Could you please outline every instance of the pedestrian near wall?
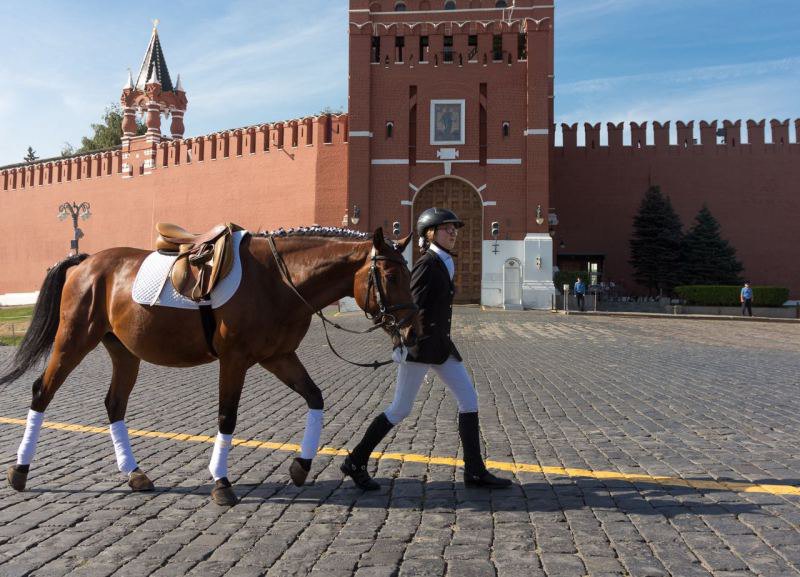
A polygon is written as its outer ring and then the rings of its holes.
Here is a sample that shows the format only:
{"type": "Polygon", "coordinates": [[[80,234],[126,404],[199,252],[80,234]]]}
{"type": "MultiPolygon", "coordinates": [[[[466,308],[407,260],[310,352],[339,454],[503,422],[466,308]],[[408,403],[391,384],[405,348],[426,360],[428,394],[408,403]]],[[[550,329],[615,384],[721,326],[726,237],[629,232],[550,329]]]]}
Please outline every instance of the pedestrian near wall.
{"type": "Polygon", "coordinates": [[[581,277],[578,277],[574,285],[574,291],[579,309],[581,312],[585,311],[585,301],[586,285],[582,281],[581,277]]]}
{"type": "Polygon", "coordinates": [[[496,477],[486,469],[481,451],[477,393],[451,337],[452,306],[455,289],[453,279],[455,268],[453,251],[459,229],[464,223],[451,211],[439,208],[429,208],[421,214],[416,225],[423,254],[415,263],[412,272],[411,288],[415,304],[419,307],[419,332],[415,344],[406,351],[401,348],[395,349],[393,357],[398,364],[393,403],[372,421],[360,442],[347,457],[341,468],[344,474],[351,477],[357,486],[364,490],[377,490],[381,486],[372,479],[366,469],[368,460],[373,450],[392,428],[400,423],[410,412],[425,375],[432,370],[454,395],[458,405],[458,427],[464,455],[464,483],[470,486],[490,488],[511,486],[511,480],[496,477]]]}
{"type": "Polygon", "coordinates": [[[752,311],[753,291],[748,280],[744,285],[740,293],[740,300],[742,308],[742,316],[745,316],[746,311],[751,318],[753,316],[752,311]]]}

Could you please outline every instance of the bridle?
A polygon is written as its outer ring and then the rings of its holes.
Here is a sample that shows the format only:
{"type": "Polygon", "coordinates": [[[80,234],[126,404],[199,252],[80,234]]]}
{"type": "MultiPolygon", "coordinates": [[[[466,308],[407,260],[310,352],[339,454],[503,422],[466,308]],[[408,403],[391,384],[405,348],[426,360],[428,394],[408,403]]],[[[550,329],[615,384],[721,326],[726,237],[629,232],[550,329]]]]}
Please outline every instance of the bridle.
{"type": "Polygon", "coordinates": [[[333,347],[326,326],[328,324],[342,331],[354,334],[366,334],[381,328],[387,329],[394,338],[401,339],[400,330],[411,319],[419,308],[414,302],[388,305],[386,296],[377,265],[377,261],[385,261],[394,262],[403,266],[407,265],[406,260],[378,254],[376,249],[373,245],[370,256],[371,262],[367,280],[367,290],[364,311],[366,318],[373,321],[374,325],[361,331],[346,328],[328,319],[320,309],[316,309],[302,296],[293,282],[288,268],[279,253],[272,236],[267,236],[268,241],[279,270],[284,281],[313,314],[317,315],[322,321],[326,339],[331,350],[336,356],[347,363],[362,367],[372,367],[373,369],[390,364],[392,360],[380,362],[376,360],[372,363],[358,363],[344,358],[333,347]],[[371,315],[368,311],[373,285],[375,289],[378,314],[371,315]],[[400,310],[410,311],[398,322],[395,313],[400,310]]]}
{"type": "Polygon", "coordinates": [[[394,336],[399,335],[399,329],[405,325],[418,310],[418,306],[414,303],[404,303],[386,306],[386,297],[377,266],[377,262],[382,260],[396,263],[402,266],[407,266],[407,261],[403,258],[399,259],[378,254],[374,246],[371,252],[371,263],[367,283],[367,289],[364,314],[366,318],[374,322],[378,315],[370,315],[368,311],[373,284],[375,288],[376,302],[380,316],[377,326],[372,328],[383,327],[391,331],[394,336]],[[398,322],[394,313],[399,310],[407,310],[410,312],[398,322]]]}

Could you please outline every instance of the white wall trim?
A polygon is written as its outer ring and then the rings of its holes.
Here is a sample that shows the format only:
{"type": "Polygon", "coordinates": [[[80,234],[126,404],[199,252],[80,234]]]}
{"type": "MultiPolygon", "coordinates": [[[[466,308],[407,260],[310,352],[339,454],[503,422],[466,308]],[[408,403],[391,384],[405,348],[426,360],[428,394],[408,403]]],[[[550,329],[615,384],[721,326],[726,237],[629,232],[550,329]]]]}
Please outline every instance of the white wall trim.
{"type": "Polygon", "coordinates": [[[34,304],[37,302],[39,291],[24,293],[8,293],[0,295],[0,306],[14,306],[34,304]]]}
{"type": "Polygon", "coordinates": [[[418,164],[426,163],[430,164],[441,163],[479,163],[479,160],[417,160],[418,164]]]}
{"type": "Polygon", "coordinates": [[[349,137],[362,137],[373,138],[373,133],[370,131],[353,131],[349,132],[349,137]]]}
{"type": "Polygon", "coordinates": [[[496,201],[484,201],[483,204],[484,207],[489,206],[496,206],[496,201]]]}
{"type": "Polygon", "coordinates": [[[487,164],[498,165],[522,165],[522,159],[517,158],[513,158],[505,159],[499,158],[501,159],[487,159],[487,164]]]}
{"type": "Polygon", "coordinates": [[[548,135],[549,133],[549,129],[544,128],[546,129],[526,129],[524,132],[524,136],[539,135],[548,135]]]}
{"type": "Polygon", "coordinates": [[[409,165],[409,159],[373,159],[371,162],[372,165],[409,165]]]}
{"type": "Polygon", "coordinates": [[[487,185],[485,184],[484,184],[477,188],[477,189],[479,193],[486,189],[487,185]]]}
{"type": "Polygon", "coordinates": [[[401,206],[413,206],[413,202],[409,200],[401,200],[400,202],[401,206]]]}

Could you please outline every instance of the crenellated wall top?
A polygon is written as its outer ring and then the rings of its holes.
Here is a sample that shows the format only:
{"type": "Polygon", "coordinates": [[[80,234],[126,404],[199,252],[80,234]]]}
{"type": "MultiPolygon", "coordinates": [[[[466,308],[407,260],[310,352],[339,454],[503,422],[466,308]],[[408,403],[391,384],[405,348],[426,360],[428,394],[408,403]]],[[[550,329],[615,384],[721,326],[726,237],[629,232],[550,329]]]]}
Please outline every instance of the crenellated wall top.
{"type": "MultiPolygon", "coordinates": [[[[333,125],[347,125],[348,113],[328,114],[313,115],[297,118],[232,128],[186,138],[184,140],[189,141],[231,135],[243,134],[249,131],[262,131],[284,127],[319,124],[326,122],[329,117],[333,125]]],[[[41,159],[31,162],[24,162],[0,166],[0,173],[15,170],[27,170],[50,165],[59,165],[67,163],[84,162],[122,154],[122,146],[116,146],[111,148],[85,153],[41,159]]],[[[174,141],[166,137],[161,144],[169,144],[174,141]]],[[[144,139],[143,135],[137,138],[144,139]]]]}
{"type": "Polygon", "coordinates": [[[557,148],[615,149],[619,148],[638,149],[647,147],[656,149],[673,147],[686,148],[697,146],[709,146],[732,148],[742,145],[797,145],[800,141],[800,119],[770,120],[724,120],[707,121],[659,121],[590,123],[564,123],[554,126],[554,141],[557,148]]]}
{"type": "Polygon", "coordinates": [[[0,190],[13,190],[116,175],[125,178],[147,174],[160,168],[240,156],[247,154],[266,153],[273,149],[343,145],[349,142],[348,113],[335,114],[331,113],[240,127],[179,139],[163,139],[159,142],[152,142],[144,135],[131,138],[122,145],[109,149],[71,156],[45,159],[30,163],[21,163],[0,167],[0,190]]]}

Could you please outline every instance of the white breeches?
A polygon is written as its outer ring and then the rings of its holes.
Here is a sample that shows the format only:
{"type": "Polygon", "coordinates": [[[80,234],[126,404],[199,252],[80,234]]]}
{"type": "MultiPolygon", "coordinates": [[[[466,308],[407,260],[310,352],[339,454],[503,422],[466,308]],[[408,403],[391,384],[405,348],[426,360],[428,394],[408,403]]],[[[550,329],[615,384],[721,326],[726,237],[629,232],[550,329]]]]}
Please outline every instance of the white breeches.
{"type": "Polygon", "coordinates": [[[451,356],[442,365],[407,362],[398,365],[397,377],[394,400],[384,413],[390,422],[395,426],[409,415],[423,380],[428,371],[432,370],[448,388],[456,398],[460,413],[478,412],[478,402],[476,390],[463,364],[451,356]]]}

